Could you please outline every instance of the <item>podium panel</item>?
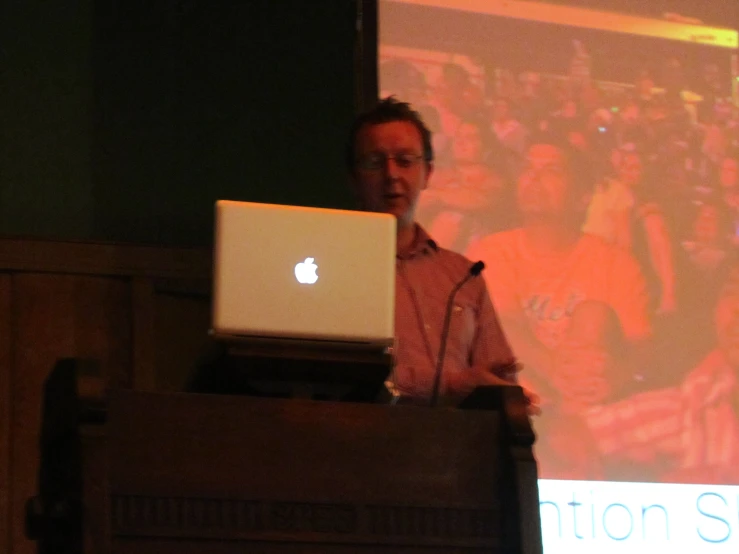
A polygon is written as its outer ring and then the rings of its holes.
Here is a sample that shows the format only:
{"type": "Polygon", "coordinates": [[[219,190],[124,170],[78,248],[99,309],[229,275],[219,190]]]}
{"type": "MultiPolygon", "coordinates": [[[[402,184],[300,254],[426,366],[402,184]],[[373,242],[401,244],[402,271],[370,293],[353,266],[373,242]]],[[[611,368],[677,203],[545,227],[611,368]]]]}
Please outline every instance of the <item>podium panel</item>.
{"type": "Polygon", "coordinates": [[[112,553],[153,552],[243,552],[245,540],[250,544],[249,551],[278,552],[500,552],[505,538],[501,534],[506,495],[501,482],[501,415],[494,411],[431,410],[426,408],[235,397],[119,392],[111,398],[108,424],[112,553]]]}
{"type": "Polygon", "coordinates": [[[141,392],[117,389],[103,396],[79,362],[62,361],[52,373],[45,387],[39,494],[28,501],[26,519],[28,537],[37,541],[39,554],[103,553],[126,554],[336,553],[479,553],[542,554],[536,465],[531,449],[534,441],[521,388],[508,386],[479,388],[457,408],[268,398],[230,395],[141,392]]]}

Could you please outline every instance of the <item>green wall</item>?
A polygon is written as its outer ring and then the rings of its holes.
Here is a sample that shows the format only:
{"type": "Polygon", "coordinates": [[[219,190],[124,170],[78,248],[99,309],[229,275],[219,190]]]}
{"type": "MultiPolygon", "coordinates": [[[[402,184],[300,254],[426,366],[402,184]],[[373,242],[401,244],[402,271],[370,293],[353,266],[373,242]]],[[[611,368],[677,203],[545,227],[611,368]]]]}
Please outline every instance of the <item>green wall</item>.
{"type": "Polygon", "coordinates": [[[0,233],[56,238],[205,246],[211,241],[213,202],[218,198],[339,207],[352,206],[342,162],[344,136],[354,110],[355,0],[290,1],[284,0],[81,0],[77,2],[12,0],[0,9],[0,111],[2,122],[0,153],[0,233]]]}
{"type": "Polygon", "coordinates": [[[11,0],[0,4],[0,149],[0,233],[5,235],[58,236],[80,238],[91,237],[93,229],[92,168],[92,69],[91,64],[92,6],[89,0],[70,3],[11,0]]]}

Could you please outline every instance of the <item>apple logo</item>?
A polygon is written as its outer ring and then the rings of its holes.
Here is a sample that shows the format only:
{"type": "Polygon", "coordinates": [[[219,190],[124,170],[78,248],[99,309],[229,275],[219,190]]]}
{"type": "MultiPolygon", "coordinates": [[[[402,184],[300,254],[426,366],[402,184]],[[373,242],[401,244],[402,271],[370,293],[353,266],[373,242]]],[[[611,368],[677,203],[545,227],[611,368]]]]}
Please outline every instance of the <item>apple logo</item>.
{"type": "Polygon", "coordinates": [[[296,264],[294,271],[297,281],[302,284],[313,284],[318,280],[318,276],[316,272],[317,266],[314,262],[314,258],[309,257],[303,262],[296,264]]]}

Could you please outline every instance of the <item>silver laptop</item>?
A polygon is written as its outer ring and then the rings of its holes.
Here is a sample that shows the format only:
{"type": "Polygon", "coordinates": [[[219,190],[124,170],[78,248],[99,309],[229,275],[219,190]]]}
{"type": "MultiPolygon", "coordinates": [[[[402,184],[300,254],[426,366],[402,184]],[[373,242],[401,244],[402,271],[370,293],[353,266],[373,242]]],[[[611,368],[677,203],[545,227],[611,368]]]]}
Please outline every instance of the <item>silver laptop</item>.
{"type": "Polygon", "coordinates": [[[282,339],[383,347],[392,346],[394,331],[396,221],[392,215],[340,210],[301,207],[220,200],[216,204],[212,332],[216,338],[282,339]]]}

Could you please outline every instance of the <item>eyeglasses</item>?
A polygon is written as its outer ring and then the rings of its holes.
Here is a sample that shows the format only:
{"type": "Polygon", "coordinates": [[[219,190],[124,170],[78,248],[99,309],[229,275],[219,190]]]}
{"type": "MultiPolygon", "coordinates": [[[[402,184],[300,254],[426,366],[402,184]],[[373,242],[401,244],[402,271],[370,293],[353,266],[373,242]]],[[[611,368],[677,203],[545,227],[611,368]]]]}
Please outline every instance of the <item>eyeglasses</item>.
{"type": "Polygon", "coordinates": [[[361,158],[356,162],[359,169],[370,171],[376,171],[384,168],[389,160],[393,160],[398,167],[404,169],[410,168],[426,158],[422,154],[401,153],[396,155],[375,154],[361,158]]]}

